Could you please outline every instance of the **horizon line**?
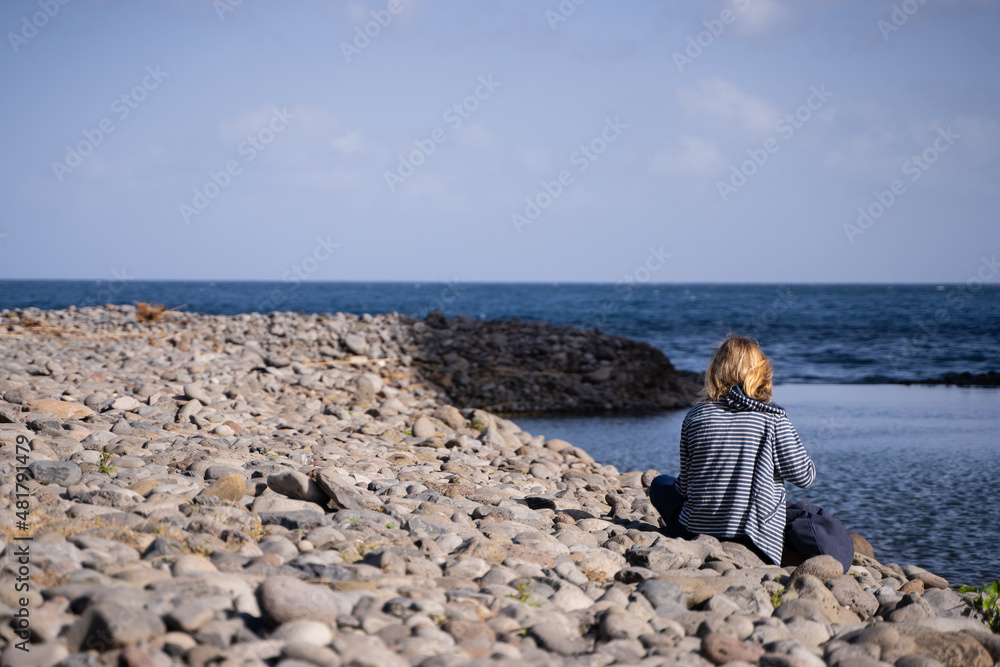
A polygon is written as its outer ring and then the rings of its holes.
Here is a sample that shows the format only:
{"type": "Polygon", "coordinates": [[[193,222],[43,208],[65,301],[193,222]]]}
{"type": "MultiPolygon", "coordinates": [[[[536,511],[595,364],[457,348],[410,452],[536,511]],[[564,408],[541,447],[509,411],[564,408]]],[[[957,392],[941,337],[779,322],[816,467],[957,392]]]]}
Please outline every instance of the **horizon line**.
{"type": "MultiPolygon", "coordinates": [[[[163,278],[143,279],[131,278],[124,280],[117,278],[14,278],[0,277],[0,282],[89,283],[120,282],[126,284],[161,283],[263,284],[279,284],[300,286],[307,285],[336,285],[340,284],[361,285],[369,284],[388,285],[409,285],[413,286],[461,284],[468,285],[512,285],[557,287],[563,285],[578,286],[617,285],[625,281],[549,280],[444,280],[383,279],[363,280],[302,280],[298,281],[246,279],[205,279],[163,278]]],[[[961,281],[806,281],[788,280],[784,281],[650,281],[629,283],[631,287],[662,286],[704,285],[711,286],[720,285],[770,286],[774,285],[827,286],[942,286],[966,284],[961,281]]],[[[982,287],[997,286],[983,281],[982,287]]]]}

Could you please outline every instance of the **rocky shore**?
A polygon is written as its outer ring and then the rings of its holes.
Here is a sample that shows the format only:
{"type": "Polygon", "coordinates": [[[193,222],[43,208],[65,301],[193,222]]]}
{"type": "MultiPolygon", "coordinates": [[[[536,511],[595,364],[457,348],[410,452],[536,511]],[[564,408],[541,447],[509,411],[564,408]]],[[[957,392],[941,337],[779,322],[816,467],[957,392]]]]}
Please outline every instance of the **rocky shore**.
{"type": "Polygon", "coordinates": [[[691,541],[664,538],[644,490],[657,471],[617,471],[569,443],[531,435],[498,413],[640,411],[687,404],[692,384],[650,347],[604,334],[534,323],[332,315],[209,316],[123,307],[3,312],[0,336],[0,664],[15,666],[342,666],[641,665],[988,667],[1000,661],[1000,643],[947,581],[914,565],[882,564],[861,537],[850,573],[825,556],[789,568],[766,565],[743,546],[704,537],[691,541]]]}

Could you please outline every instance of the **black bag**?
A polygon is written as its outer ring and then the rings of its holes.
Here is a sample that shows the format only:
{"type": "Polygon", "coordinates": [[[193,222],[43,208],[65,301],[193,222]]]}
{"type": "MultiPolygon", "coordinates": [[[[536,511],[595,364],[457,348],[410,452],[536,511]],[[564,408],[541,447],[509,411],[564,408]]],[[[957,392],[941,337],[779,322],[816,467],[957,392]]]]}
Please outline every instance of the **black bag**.
{"type": "Polygon", "coordinates": [[[786,506],[786,522],[785,535],[786,553],[789,547],[798,553],[804,560],[814,556],[826,554],[832,556],[842,564],[846,575],[853,562],[854,552],[854,543],[852,537],[842,523],[826,511],[803,500],[793,502],[788,502],[786,506]]]}

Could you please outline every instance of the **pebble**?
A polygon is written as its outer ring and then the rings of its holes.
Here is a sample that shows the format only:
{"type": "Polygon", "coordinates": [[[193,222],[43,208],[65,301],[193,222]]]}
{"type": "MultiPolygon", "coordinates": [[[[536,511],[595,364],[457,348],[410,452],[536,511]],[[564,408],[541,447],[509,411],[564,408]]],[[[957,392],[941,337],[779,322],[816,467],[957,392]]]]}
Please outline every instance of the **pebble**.
{"type": "Polygon", "coordinates": [[[312,620],[297,620],[284,623],[273,631],[272,638],[278,639],[288,642],[308,644],[319,647],[328,645],[333,640],[334,635],[330,625],[312,620]]]}
{"type": "Polygon", "coordinates": [[[198,383],[192,382],[183,385],[183,391],[185,396],[190,400],[194,400],[198,401],[203,405],[208,405],[212,402],[209,396],[202,386],[198,383]]]}
{"type": "Polygon", "coordinates": [[[436,430],[432,422],[427,418],[422,416],[416,420],[412,428],[413,437],[424,438],[431,438],[435,436],[436,430]]]}
{"type": "Polygon", "coordinates": [[[700,650],[704,656],[714,664],[719,665],[740,661],[754,664],[758,662],[765,652],[762,647],[742,641],[726,635],[710,632],[702,637],[700,650]]]}
{"type": "Polygon", "coordinates": [[[324,586],[306,583],[298,579],[286,576],[274,576],[265,580],[260,586],[257,592],[258,601],[262,612],[268,620],[276,626],[292,621],[309,620],[335,624],[339,615],[350,613],[350,607],[345,608],[346,601],[324,586]]]}
{"type": "Polygon", "coordinates": [[[143,404],[138,400],[131,396],[120,396],[111,403],[110,409],[122,411],[135,411],[143,404]]]}
{"type": "Polygon", "coordinates": [[[203,489],[199,495],[204,496],[213,496],[225,501],[235,502],[240,500],[246,493],[247,488],[245,479],[241,474],[228,474],[214,481],[208,486],[203,489]]]}
{"type": "Polygon", "coordinates": [[[134,606],[115,602],[104,602],[90,607],[68,628],[65,639],[70,651],[91,650],[105,651],[114,648],[120,648],[166,634],[166,626],[158,615],[134,606]]]}
{"type": "Polygon", "coordinates": [[[29,464],[28,468],[33,478],[42,484],[54,484],[65,487],[71,486],[79,482],[82,478],[82,472],[80,466],[75,463],[67,461],[60,461],[38,460],[29,464]]]}
{"type": "Polygon", "coordinates": [[[925,588],[944,589],[949,589],[949,582],[944,578],[929,572],[916,572],[911,577],[911,581],[919,581],[923,584],[925,588]]]}
{"type": "Polygon", "coordinates": [[[269,475],[267,479],[267,487],[290,498],[316,503],[324,503],[329,497],[318,484],[307,476],[297,471],[289,470],[269,475]]]}
{"type": "Polygon", "coordinates": [[[199,572],[215,572],[218,568],[209,560],[201,556],[193,554],[186,554],[175,560],[171,566],[171,572],[174,577],[180,577],[199,572]]]}
{"type": "Polygon", "coordinates": [[[587,652],[589,644],[579,636],[571,632],[562,625],[557,623],[544,622],[533,625],[529,630],[529,634],[538,644],[543,649],[565,656],[575,656],[587,652]]]}
{"type": "Polygon", "coordinates": [[[181,424],[188,423],[196,415],[200,412],[203,407],[202,403],[196,399],[192,399],[184,404],[178,412],[177,414],[176,421],[181,424]]]}
{"type": "Polygon", "coordinates": [[[844,572],[842,564],[833,557],[828,555],[822,555],[807,559],[796,568],[792,576],[793,583],[798,578],[804,575],[811,575],[817,578],[824,583],[842,576],[844,572]]]}
{"type": "Polygon", "coordinates": [[[7,667],[52,667],[58,664],[62,665],[65,658],[69,657],[69,651],[62,643],[42,643],[32,642],[28,651],[17,648],[15,642],[10,642],[0,655],[0,662],[7,667]]]}
{"type": "Polygon", "coordinates": [[[364,355],[368,348],[368,344],[364,336],[354,333],[349,333],[344,336],[343,339],[344,344],[351,353],[358,355],[364,355]]]}
{"type": "Polygon", "coordinates": [[[30,412],[39,412],[53,415],[62,419],[82,419],[95,413],[93,410],[82,404],[54,399],[43,398],[28,401],[27,406],[30,412]]]}

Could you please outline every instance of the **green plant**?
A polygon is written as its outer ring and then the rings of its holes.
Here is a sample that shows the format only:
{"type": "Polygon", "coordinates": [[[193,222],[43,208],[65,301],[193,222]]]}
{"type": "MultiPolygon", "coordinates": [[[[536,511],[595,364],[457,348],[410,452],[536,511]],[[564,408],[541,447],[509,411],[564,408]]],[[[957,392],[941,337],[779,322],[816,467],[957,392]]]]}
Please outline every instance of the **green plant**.
{"type": "Polygon", "coordinates": [[[391,523],[386,523],[385,527],[390,530],[394,529],[394,525],[390,522],[391,523]]]}
{"type": "Polygon", "coordinates": [[[114,472],[116,472],[116,468],[111,462],[114,456],[111,452],[106,451],[102,451],[99,462],[99,468],[100,472],[109,476],[114,472]]]}
{"type": "Polygon", "coordinates": [[[782,597],[784,593],[789,592],[783,588],[771,594],[771,603],[773,608],[776,608],[781,605],[782,601],[782,597]]]}
{"type": "Polygon", "coordinates": [[[360,521],[360,519],[354,518],[350,518],[348,522],[352,525],[357,525],[360,521]]]}
{"type": "Polygon", "coordinates": [[[525,603],[531,595],[532,584],[531,580],[526,579],[517,583],[515,587],[518,592],[517,596],[509,593],[506,597],[514,599],[521,603],[525,603]]]}
{"type": "Polygon", "coordinates": [[[254,513],[252,517],[250,526],[242,531],[256,542],[259,542],[266,534],[261,520],[258,514],[254,513]]]}
{"type": "Polygon", "coordinates": [[[367,552],[377,547],[377,543],[371,540],[369,540],[360,544],[357,548],[358,554],[363,557],[367,552]]]}
{"type": "Polygon", "coordinates": [[[469,423],[469,427],[476,430],[481,431],[486,428],[485,424],[477,418],[473,418],[469,423]]]}
{"type": "Polygon", "coordinates": [[[962,593],[976,592],[978,595],[969,601],[972,607],[984,616],[984,620],[994,633],[1000,633],[1000,579],[980,588],[965,585],[958,590],[962,593]]]}
{"type": "Polygon", "coordinates": [[[412,429],[410,428],[406,428],[404,429],[403,430],[403,434],[408,437],[413,437],[412,429]]]}

